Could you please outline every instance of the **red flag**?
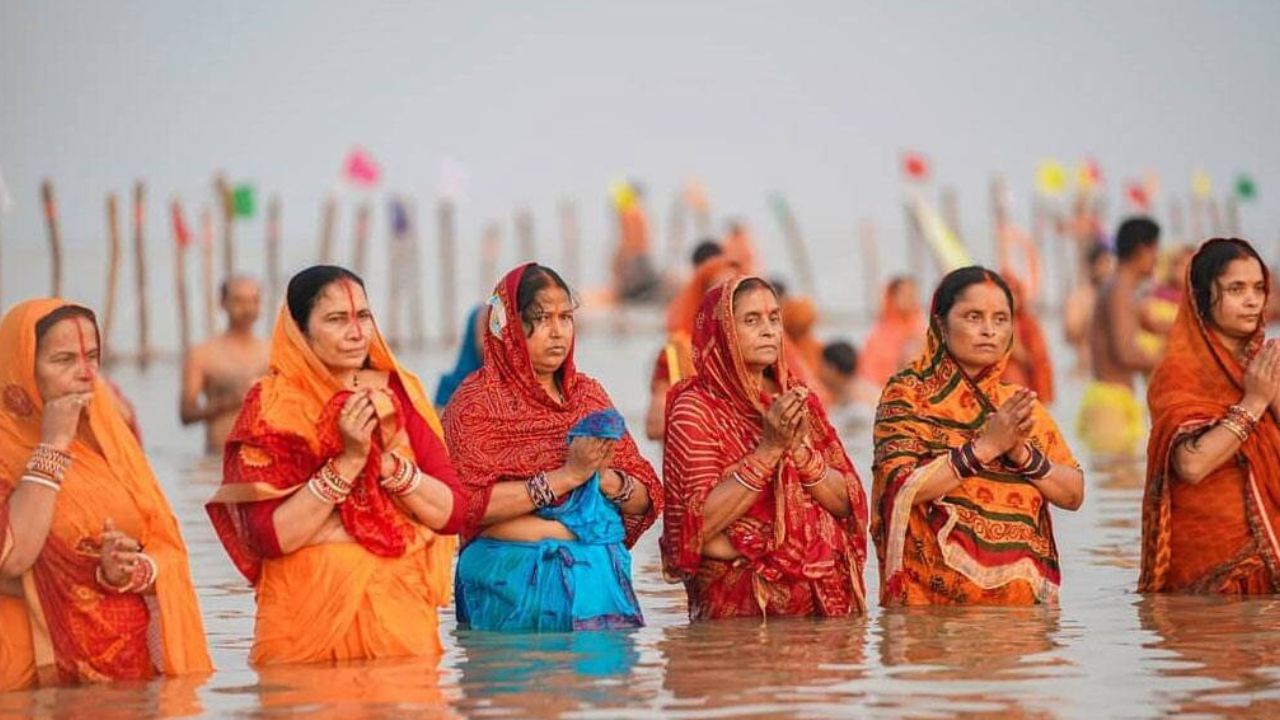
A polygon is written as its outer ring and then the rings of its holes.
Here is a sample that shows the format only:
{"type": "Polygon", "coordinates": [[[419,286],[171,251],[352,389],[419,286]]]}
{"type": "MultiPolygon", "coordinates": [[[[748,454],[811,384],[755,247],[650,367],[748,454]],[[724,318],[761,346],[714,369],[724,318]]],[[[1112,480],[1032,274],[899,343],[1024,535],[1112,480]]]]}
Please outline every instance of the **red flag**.
{"type": "Polygon", "coordinates": [[[191,233],[185,221],[181,205],[176,199],[171,204],[171,213],[173,234],[178,247],[185,248],[189,246],[191,242],[191,233]]]}
{"type": "Polygon", "coordinates": [[[1150,197],[1145,187],[1140,182],[1130,182],[1126,189],[1126,197],[1135,210],[1144,211],[1150,209],[1150,197]]]}
{"type": "Polygon", "coordinates": [[[922,154],[912,151],[905,151],[902,156],[902,171],[907,179],[916,182],[923,182],[928,180],[930,173],[929,163],[927,157],[922,154]]]}
{"type": "Polygon", "coordinates": [[[380,168],[371,155],[361,147],[355,147],[349,152],[344,164],[343,174],[346,180],[359,187],[370,188],[378,184],[380,177],[380,168]]]}

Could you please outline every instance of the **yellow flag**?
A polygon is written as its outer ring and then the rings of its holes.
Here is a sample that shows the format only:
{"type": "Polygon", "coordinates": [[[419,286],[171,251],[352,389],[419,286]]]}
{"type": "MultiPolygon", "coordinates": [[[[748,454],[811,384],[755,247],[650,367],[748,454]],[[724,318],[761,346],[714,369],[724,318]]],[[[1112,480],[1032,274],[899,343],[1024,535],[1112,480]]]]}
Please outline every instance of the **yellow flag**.
{"type": "Polygon", "coordinates": [[[1067,172],[1061,163],[1053,159],[1041,160],[1037,168],[1036,177],[1037,190],[1043,195],[1053,197],[1060,196],[1067,186],[1067,172]]]}
{"type": "Polygon", "coordinates": [[[1192,183],[1193,194],[1200,199],[1208,199],[1212,194],[1212,184],[1208,173],[1201,169],[1197,169],[1193,174],[1192,183]]]}

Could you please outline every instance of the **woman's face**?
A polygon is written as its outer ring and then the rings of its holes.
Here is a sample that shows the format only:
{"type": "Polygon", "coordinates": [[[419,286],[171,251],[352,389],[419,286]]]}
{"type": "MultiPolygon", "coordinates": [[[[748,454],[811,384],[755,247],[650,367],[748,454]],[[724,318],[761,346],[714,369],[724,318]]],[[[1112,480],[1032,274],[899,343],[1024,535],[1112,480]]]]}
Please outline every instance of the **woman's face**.
{"type": "Polygon", "coordinates": [[[898,315],[911,315],[915,313],[919,310],[919,300],[916,288],[915,283],[910,281],[901,281],[891,294],[892,302],[894,309],[898,315]]]}
{"type": "Polygon", "coordinates": [[[343,278],[324,286],[309,315],[306,333],[310,348],[327,367],[334,371],[361,369],[365,366],[375,327],[373,318],[363,287],[349,279],[343,278]]]}
{"type": "Polygon", "coordinates": [[[533,370],[540,377],[548,376],[560,370],[568,356],[574,341],[574,307],[570,294],[557,285],[553,284],[536,292],[532,305],[525,314],[524,325],[527,348],[533,370]]]}
{"type": "Polygon", "coordinates": [[[1221,333],[1236,339],[1246,339],[1254,334],[1262,320],[1267,298],[1266,285],[1261,265],[1256,259],[1250,257],[1232,260],[1215,280],[1211,293],[1211,322],[1221,333]]]}
{"type": "Polygon", "coordinates": [[[783,329],[781,309],[774,293],[767,288],[759,287],[744,292],[735,299],[733,309],[736,337],[744,363],[751,372],[760,372],[777,361],[780,355],[783,329]]]}
{"type": "Polygon", "coordinates": [[[36,386],[42,400],[46,403],[66,395],[88,393],[92,392],[99,368],[100,354],[97,331],[93,323],[86,317],[76,316],[61,320],[48,329],[39,340],[36,353],[35,374],[36,386]]]}
{"type": "Polygon", "coordinates": [[[971,285],[963,290],[943,321],[944,340],[949,351],[968,375],[974,376],[1000,360],[1010,345],[1013,329],[1011,308],[1005,294],[994,282],[987,281],[971,285]]]}

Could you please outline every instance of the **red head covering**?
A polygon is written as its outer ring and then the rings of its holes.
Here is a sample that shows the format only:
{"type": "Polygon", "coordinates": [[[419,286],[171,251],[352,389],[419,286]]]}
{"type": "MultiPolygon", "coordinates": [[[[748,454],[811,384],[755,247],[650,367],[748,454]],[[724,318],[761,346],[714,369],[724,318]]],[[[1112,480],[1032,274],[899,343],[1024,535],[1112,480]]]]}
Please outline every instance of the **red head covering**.
{"type": "MultiPolygon", "coordinates": [[[[775,398],[762,385],[762,378],[746,369],[736,333],[732,307],[734,291],[751,278],[739,276],[709,291],[701,304],[694,331],[695,376],[676,385],[668,394],[666,445],[664,472],[668,493],[662,545],[664,566],[669,575],[686,579],[696,574],[702,562],[702,506],[709,491],[722,480],[724,473],[757,446],[763,431],[762,416],[775,398]]],[[[858,476],[818,399],[811,393],[806,400],[812,423],[811,442],[832,467],[846,474],[852,512],[847,519],[837,520],[802,489],[794,460],[787,454],[771,484],[744,517],[729,525],[725,532],[736,548],[753,563],[753,572],[768,581],[794,582],[809,579],[820,585],[825,614],[842,614],[854,606],[864,606],[861,570],[865,561],[867,504],[858,476]],[[845,569],[837,572],[832,564],[845,563],[845,569]]],[[[782,352],[768,370],[782,391],[802,384],[790,374],[782,352]]]]}
{"type": "MultiPolygon", "coordinates": [[[[535,264],[529,263],[512,270],[500,281],[490,299],[485,333],[483,366],[464,381],[445,410],[445,434],[461,482],[471,493],[462,535],[469,540],[477,533],[496,481],[523,480],[542,471],[551,471],[563,464],[568,452],[567,433],[578,420],[593,412],[613,407],[612,401],[597,381],[576,371],[572,345],[558,373],[564,403],[552,398],[539,383],[531,363],[522,321],[516,303],[520,281],[535,264]]],[[[661,484],[652,467],[640,454],[629,433],[616,446],[614,466],[646,485],[652,502],[645,516],[623,515],[629,547],[656,518],[662,503],[661,484]]]]}

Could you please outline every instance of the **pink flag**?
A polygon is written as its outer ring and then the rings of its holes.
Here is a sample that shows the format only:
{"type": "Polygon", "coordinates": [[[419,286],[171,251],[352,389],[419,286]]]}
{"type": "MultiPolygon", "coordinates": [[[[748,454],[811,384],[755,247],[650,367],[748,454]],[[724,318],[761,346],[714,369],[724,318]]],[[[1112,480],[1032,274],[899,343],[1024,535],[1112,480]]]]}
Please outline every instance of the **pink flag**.
{"type": "Polygon", "coordinates": [[[362,148],[357,146],[349,152],[343,166],[343,175],[348,182],[363,188],[372,188],[378,184],[380,177],[380,168],[371,155],[362,148]]]}

